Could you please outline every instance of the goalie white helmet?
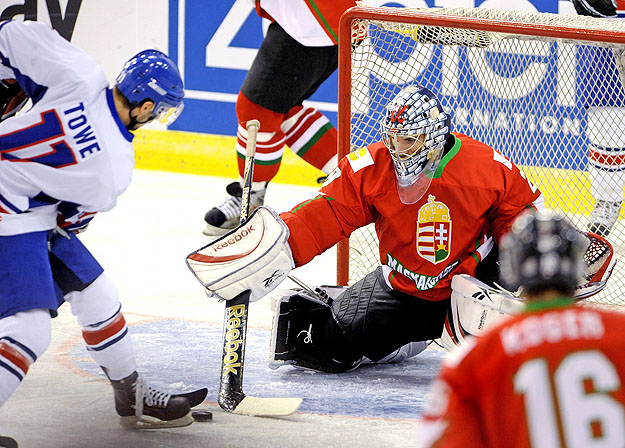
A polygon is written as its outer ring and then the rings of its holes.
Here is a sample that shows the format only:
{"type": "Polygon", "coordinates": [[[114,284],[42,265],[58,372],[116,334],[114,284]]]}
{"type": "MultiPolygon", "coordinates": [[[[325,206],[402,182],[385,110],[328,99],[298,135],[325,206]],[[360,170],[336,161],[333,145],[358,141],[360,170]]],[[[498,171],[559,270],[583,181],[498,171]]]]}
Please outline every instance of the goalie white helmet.
{"type": "Polygon", "coordinates": [[[450,133],[450,116],[443,109],[435,95],[429,89],[416,85],[412,85],[402,89],[392,101],[387,105],[384,117],[381,122],[381,130],[382,138],[389,151],[393,161],[400,200],[407,205],[415,203],[422,197],[429,187],[433,176],[443,156],[443,150],[450,133]]]}
{"type": "Polygon", "coordinates": [[[535,294],[545,290],[552,289],[568,295],[572,295],[583,272],[584,263],[583,255],[588,245],[588,240],[566,220],[564,216],[548,210],[529,212],[516,219],[509,233],[502,239],[501,250],[501,279],[509,289],[514,290],[522,286],[527,293],[535,294]]]}

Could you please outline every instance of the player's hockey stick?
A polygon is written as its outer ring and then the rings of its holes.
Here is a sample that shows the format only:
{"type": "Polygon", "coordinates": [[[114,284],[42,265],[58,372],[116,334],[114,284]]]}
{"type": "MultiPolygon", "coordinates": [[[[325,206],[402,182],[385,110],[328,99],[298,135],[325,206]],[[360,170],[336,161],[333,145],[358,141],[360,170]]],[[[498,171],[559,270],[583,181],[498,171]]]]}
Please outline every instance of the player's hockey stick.
{"type": "MultiPolygon", "coordinates": [[[[231,413],[264,416],[280,416],[289,415],[295,412],[302,402],[302,398],[266,398],[254,397],[245,395],[242,389],[244,361],[250,291],[243,292],[226,302],[224,325],[222,364],[218,402],[221,408],[231,413]]],[[[244,178],[242,190],[241,224],[246,221],[249,214],[255,152],[257,134],[260,124],[257,120],[249,120],[247,124],[248,135],[245,161],[244,178]]]]}

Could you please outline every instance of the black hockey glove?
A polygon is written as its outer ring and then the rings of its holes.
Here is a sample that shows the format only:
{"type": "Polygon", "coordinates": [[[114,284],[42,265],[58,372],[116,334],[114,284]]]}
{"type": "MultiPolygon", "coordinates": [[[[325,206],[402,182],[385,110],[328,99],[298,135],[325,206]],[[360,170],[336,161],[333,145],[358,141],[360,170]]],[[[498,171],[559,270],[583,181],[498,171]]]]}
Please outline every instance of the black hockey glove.
{"type": "Polygon", "coordinates": [[[578,14],[595,17],[616,17],[616,0],[571,0],[578,14]]]}
{"type": "Polygon", "coordinates": [[[27,95],[16,81],[11,79],[0,80],[0,122],[16,114],[26,103],[28,99],[27,95]]]}

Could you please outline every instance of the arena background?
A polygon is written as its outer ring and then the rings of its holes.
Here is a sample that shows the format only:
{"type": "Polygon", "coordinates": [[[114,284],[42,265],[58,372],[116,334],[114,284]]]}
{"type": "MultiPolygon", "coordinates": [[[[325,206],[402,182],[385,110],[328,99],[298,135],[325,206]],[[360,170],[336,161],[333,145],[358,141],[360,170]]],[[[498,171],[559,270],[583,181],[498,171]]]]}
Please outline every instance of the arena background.
{"type": "MultiPolygon", "coordinates": [[[[240,85],[262,39],[263,23],[254,13],[251,0],[0,0],[0,19],[43,20],[88,53],[101,65],[112,84],[123,62],[142,49],[155,48],[169,53],[180,64],[187,91],[185,111],[169,131],[154,125],[137,133],[135,141],[137,168],[133,183],[114,210],[100,215],[81,237],[119,288],[126,320],[131,327],[140,370],[150,383],[171,391],[209,387],[208,399],[202,406],[214,412],[214,422],[171,430],[130,432],[118,425],[109,384],[83,347],[81,332],[67,306],[62,307],[53,323],[52,345],[30,370],[22,385],[0,411],[0,434],[16,437],[21,447],[106,448],[113,446],[131,446],[136,448],[181,446],[328,447],[360,446],[364,448],[413,446],[429,384],[445,353],[434,345],[406,364],[363,368],[344,376],[305,373],[289,368],[271,370],[265,366],[273,313],[268,298],[251,304],[246,365],[246,392],[261,396],[300,396],[305,399],[299,413],[284,419],[253,418],[221,412],[216,403],[224,304],[208,299],[183,262],[185,255],[208,242],[201,232],[205,209],[222,196],[224,184],[237,175],[234,149],[236,124],[234,106],[240,85]]],[[[315,191],[318,173],[287,150],[276,182],[303,186],[277,185],[271,189],[271,205],[285,211],[315,191]]],[[[465,0],[388,2],[368,0],[368,4],[403,6],[472,6],[521,9],[545,12],[575,13],[569,1],[489,1],[477,3],[465,0]]],[[[311,285],[330,282],[336,270],[336,253],[332,249],[297,271],[297,278],[311,285]]],[[[336,75],[310,100],[336,124],[336,75]]],[[[288,279],[281,288],[295,287],[288,279]]]]}
{"type": "MultiPolygon", "coordinates": [[[[235,103],[239,88],[262,40],[268,22],[260,19],[253,11],[253,0],[221,0],[217,1],[193,0],[108,0],[104,2],[80,0],[0,0],[0,19],[39,20],[49,23],[63,35],[91,55],[102,67],[112,83],[123,62],[142,49],[155,48],[168,53],[180,66],[186,89],[185,110],[169,131],[154,125],[137,133],[135,143],[137,168],[229,177],[237,176],[234,147],[236,128],[235,103]]],[[[545,0],[523,1],[487,0],[483,2],[470,0],[405,0],[399,1],[367,0],[367,4],[376,6],[445,7],[457,6],[495,8],[575,14],[570,1],[545,0]]],[[[313,185],[321,173],[303,162],[289,151],[285,151],[281,169],[274,182],[313,185]]],[[[336,72],[309,101],[335,124],[337,116],[337,77],[336,72]]]]}

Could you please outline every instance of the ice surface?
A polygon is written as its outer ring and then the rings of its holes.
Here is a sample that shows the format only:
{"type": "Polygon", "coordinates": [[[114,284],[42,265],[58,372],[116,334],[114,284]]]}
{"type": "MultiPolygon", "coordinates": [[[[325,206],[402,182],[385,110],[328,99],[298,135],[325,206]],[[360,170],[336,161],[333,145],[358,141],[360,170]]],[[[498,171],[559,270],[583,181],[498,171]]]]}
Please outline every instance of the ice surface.
{"type": "MultiPolygon", "coordinates": [[[[250,305],[243,391],[250,395],[265,397],[299,396],[305,399],[299,412],[287,418],[274,419],[232,415],[221,411],[215,406],[219,375],[224,305],[206,297],[201,287],[185,265],[185,256],[210,241],[202,233],[204,212],[223,200],[228,179],[136,170],[133,182],[114,210],[96,217],[81,239],[98,259],[119,289],[125,317],[130,325],[140,371],[150,382],[173,392],[208,386],[207,407],[214,412],[212,423],[195,423],[189,427],[162,431],[128,431],[119,427],[108,382],[82,346],[81,333],[67,305],[61,307],[59,317],[53,321],[53,339],[50,348],[31,368],[23,383],[0,411],[0,434],[16,437],[22,447],[147,447],[200,446],[255,447],[412,446],[430,381],[437,371],[443,352],[432,348],[403,364],[365,367],[338,376],[298,370],[286,366],[274,371],[267,367],[272,312],[269,297],[250,305]]],[[[335,251],[331,250],[293,273],[310,285],[335,283],[335,251]]],[[[317,188],[270,184],[266,204],[282,212],[312,196],[317,188]]],[[[296,286],[288,279],[279,289],[296,286]]]]}

